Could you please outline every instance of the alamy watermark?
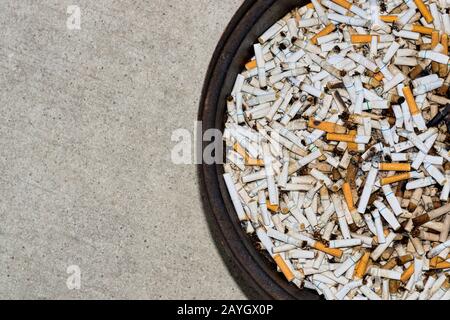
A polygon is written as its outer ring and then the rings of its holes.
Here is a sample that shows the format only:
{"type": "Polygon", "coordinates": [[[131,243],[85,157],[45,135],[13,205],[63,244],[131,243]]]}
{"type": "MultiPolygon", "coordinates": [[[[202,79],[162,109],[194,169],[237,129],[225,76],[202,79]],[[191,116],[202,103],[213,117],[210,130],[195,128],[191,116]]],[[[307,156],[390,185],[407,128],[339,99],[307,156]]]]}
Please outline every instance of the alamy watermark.
{"type": "Polygon", "coordinates": [[[176,143],[171,152],[171,159],[174,164],[200,164],[204,163],[208,164],[221,163],[223,162],[223,136],[221,131],[217,129],[209,129],[203,132],[202,122],[195,121],[194,124],[194,128],[193,132],[184,128],[177,129],[172,132],[171,141],[176,143]],[[207,142],[207,146],[203,149],[203,142],[207,142]]]}
{"type": "Polygon", "coordinates": [[[81,270],[79,266],[77,265],[71,265],[67,267],[66,273],[69,274],[69,275],[66,281],[67,288],[70,290],[77,290],[81,289],[81,270]]]}
{"type": "Polygon", "coordinates": [[[79,6],[77,5],[69,5],[67,8],[67,13],[69,16],[66,21],[66,26],[68,30],[80,30],[81,28],[81,10],[79,6]]]}
{"type": "MultiPolygon", "coordinates": [[[[247,160],[253,156],[257,156],[262,152],[251,152],[261,150],[262,146],[266,140],[263,136],[249,133],[249,131],[240,131],[239,127],[234,127],[226,128],[224,132],[215,128],[211,128],[203,131],[203,125],[201,121],[196,121],[194,124],[194,130],[189,130],[185,128],[180,128],[173,131],[171,137],[171,141],[175,143],[171,150],[171,161],[175,164],[216,164],[233,163],[237,165],[244,164],[247,160]],[[231,141],[231,137],[240,144],[239,151],[235,145],[224,144],[224,140],[231,141]]],[[[271,148],[275,148],[282,149],[282,145],[277,138],[271,137],[270,142],[271,148]]]]}

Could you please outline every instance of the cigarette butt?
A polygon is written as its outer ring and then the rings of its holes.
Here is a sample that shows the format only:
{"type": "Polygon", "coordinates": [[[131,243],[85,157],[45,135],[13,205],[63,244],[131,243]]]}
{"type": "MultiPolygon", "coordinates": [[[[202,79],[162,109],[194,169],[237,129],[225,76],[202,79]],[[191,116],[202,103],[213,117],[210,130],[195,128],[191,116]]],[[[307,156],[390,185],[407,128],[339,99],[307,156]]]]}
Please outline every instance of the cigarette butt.
{"type": "MultiPolygon", "coordinates": [[[[449,89],[449,86],[444,83],[442,87],[439,89],[438,94],[441,96],[445,96],[447,93],[449,89]]],[[[441,67],[444,65],[440,65],[440,69],[441,71],[441,67]]]]}
{"type": "Polygon", "coordinates": [[[342,256],[343,252],[341,249],[336,248],[332,248],[326,247],[323,243],[316,241],[313,247],[315,249],[321,251],[325,253],[333,256],[339,258],[342,256]]]}
{"type": "MultiPolygon", "coordinates": [[[[375,74],[373,77],[369,78],[368,79],[367,85],[372,87],[375,88],[380,86],[381,84],[379,80],[375,79],[375,74]]],[[[379,78],[379,76],[377,73],[377,78],[379,78]]]]}
{"type": "Polygon", "coordinates": [[[380,163],[379,166],[379,170],[384,171],[411,171],[411,165],[407,163],[380,163]]]}
{"type": "Polygon", "coordinates": [[[450,262],[444,261],[443,261],[439,263],[433,268],[436,269],[445,269],[450,268],[450,262]]]}
{"type": "Polygon", "coordinates": [[[357,279],[362,279],[364,276],[367,270],[368,264],[370,257],[370,252],[366,251],[361,259],[360,259],[355,268],[354,274],[354,278],[357,279]]]}
{"type": "Polygon", "coordinates": [[[380,18],[383,22],[389,23],[393,23],[393,22],[397,21],[398,17],[399,16],[393,15],[381,15],[380,18]]]}
{"type": "Polygon", "coordinates": [[[406,263],[411,261],[414,260],[414,256],[411,254],[408,254],[395,258],[397,262],[397,264],[402,265],[406,264],[406,263]]]}
{"type": "Polygon", "coordinates": [[[279,205],[275,205],[271,204],[270,203],[267,199],[266,202],[267,209],[268,209],[273,212],[275,213],[278,212],[279,208],[279,205]]]}
{"type": "Polygon", "coordinates": [[[413,225],[417,227],[422,225],[429,221],[430,221],[429,215],[425,213],[425,214],[420,215],[414,218],[413,219],[413,225]]]}
{"type": "MultiPolygon", "coordinates": [[[[295,10],[294,13],[294,17],[297,23],[301,20],[301,16],[298,10],[295,10]]],[[[310,3],[308,4],[313,4],[311,3],[310,3]]]]}
{"type": "Polygon", "coordinates": [[[314,44],[317,44],[317,38],[327,35],[334,31],[336,28],[334,24],[330,23],[320,31],[314,36],[311,38],[311,42],[314,44]]]}
{"type": "Polygon", "coordinates": [[[429,265],[430,267],[435,268],[439,262],[445,261],[443,259],[438,256],[436,256],[431,259],[430,258],[429,265]]]}
{"type": "Polygon", "coordinates": [[[400,281],[403,281],[401,282],[406,283],[412,275],[414,272],[414,264],[412,264],[402,273],[400,281]]]}
{"type": "Polygon", "coordinates": [[[345,200],[350,211],[352,211],[354,208],[355,210],[353,199],[350,183],[346,182],[342,185],[342,188],[344,195],[345,200]]]}
{"type": "Polygon", "coordinates": [[[401,174],[395,175],[383,178],[380,181],[380,183],[383,187],[383,185],[390,184],[404,180],[406,180],[410,178],[410,174],[408,173],[403,173],[401,174]]]}
{"type": "Polygon", "coordinates": [[[433,31],[436,31],[432,28],[426,27],[420,25],[414,24],[412,27],[411,31],[416,32],[423,34],[432,35],[433,31]]]}
{"type": "Polygon", "coordinates": [[[389,280],[389,292],[392,294],[396,294],[398,291],[401,285],[401,281],[397,280],[389,280]]]}
{"type": "Polygon", "coordinates": [[[431,48],[433,49],[439,42],[439,32],[435,30],[435,31],[432,32],[431,37],[431,48]]]}
{"type": "Polygon", "coordinates": [[[249,166],[264,166],[264,164],[263,160],[259,159],[249,158],[251,157],[246,157],[245,160],[245,164],[249,166]]]}
{"type": "Polygon", "coordinates": [[[396,265],[397,267],[397,263],[395,258],[393,258],[389,260],[386,264],[381,267],[381,269],[385,269],[390,270],[394,268],[396,265]]]}
{"type": "Polygon", "coordinates": [[[445,261],[445,260],[438,256],[437,256],[431,259],[429,264],[431,269],[443,269],[450,268],[450,262],[445,261]]]}
{"type": "MultiPolygon", "coordinates": [[[[448,55],[448,36],[447,34],[443,34],[441,38],[441,43],[444,49],[442,53],[448,55]]],[[[447,75],[448,71],[448,66],[444,64],[440,64],[439,67],[439,75],[442,79],[443,78],[447,75]]]]}
{"type": "Polygon", "coordinates": [[[264,164],[263,160],[259,159],[255,159],[250,157],[246,152],[245,150],[240,144],[236,143],[235,143],[233,147],[235,151],[243,157],[245,161],[245,164],[249,166],[264,166],[264,164]]]}
{"type": "MultiPolygon", "coordinates": [[[[377,244],[379,244],[378,237],[379,236],[373,236],[373,241],[377,244]]],[[[389,231],[388,229],[384,229],[383,232],[385,237],[388,236],[389,232],[389,231]]]]}
{"type": "Polygon", "coordinates": [[[351,7],[353,5],[345,0],[330,0],[333,2],[339,5],[344,8],[349,10],[351,7]]]}
{"type": "Polygon", "coordinates": [[[370,43],[372,40],[373,35],[356,34],[352,34],[354,35],[351,35],[351,43],[355,43],[353,44],[360,43],[370,43]]]}
{"type": "Polygon", "coordinates": [[[295,278],[293,273],[289,268],[286,263],[278,253],[277,255],[273,256],[273,258],[276,263],[281,270],[284,275],[289,282],[290,282],[295,278]]]}
{"type": "Polygon", "coordinates": [[[402,90],[406,100],[407,104],[412,115],[418,114],[421,111],[419,110],[412,92],[409,86],[404,86],[402,90]]]}
{"type": "Polygon", "coordinates": [[[257,66],[256,59],[254,60],[252,60],[245,64],[245,66],[246,70],[250,70],[256,68],[257,66]]]}
{"type": "Polygon", "coordinates": [[[327,134],[326,136],[327,140],[337,141],[350,142],[354,142],[355,137],[354,135],[336,134],[327,134]]]}
{"type": "Polygon", "coordinates": [[[448,54],[448,36],[447,34],[443,34],[441,37],[441,43],[444,49],[444,54],[448,54]]]}
{"type": "Polygon", "coordinates": [[[326,136],[327,140],[334,141],[348,142],[359,143],[367,143],[370,138],[370,137],[361,136],[346,134],[328,133],[326,136]]]}
{"type": "Polygon", "coordinates": [[[243,61],[244,71],[237,78],[227,101],[226,144],[236,150],[226,153],[231,162],[224,165],[224,178],[239,219],[247,234],[256,233],[262,248],[274,259],[273,266],[297,287],[315,289],[327,299],[357,298],[378,299],[440,299],[449,297],[450,279],[445,279],[446,271],[450,269],[447,220],[442,218],[450,212],[448,201],[450,164],[446,133],[450,132],[449,101],[446,97],[450,86],[448,47],[449,22],[446,8],[437,1],[414,0],[413,4],[396,0],[380,10],[384,15],[370,11],[371,4],[350,0],[317,0],[300,8],[294,9],[264,32],[254,50],[255,57],[243,61]],[[305,243],[309,251],[301,250],[305,243]],[[387,144],[379,141],[382,135],[387,144]]]}
{"type": "Polygon", "coordinates": [[[431,13],[428,8],[423,2],[422,0],[414,0],[414,2],[422,15],[425,19],[427,23],[431,23],[433,20],[431,13]]]}
{"type": "MultiPolygon", "coordinates": [[[[435,48],[439,43],[440,38],[439,36],[439,32],[437,31],[433,31],[431,35],[431,49],[435,48]]],[[[439,70],[439,65],[437,62],[433,61],[431,64],[433,73],[437,73],[439,70]]]]}
{"type": "Polygon", "coordinates": [[[384,77],[384,75],[380,72],[376,73],[373,75],[373,77],[374,79],[378,81],[382,81],[382,80],[384,77]]]}
{"type": "Polygon", "coordinates": [[[339,133],[341,134],[346,132],[346,128],[344,126],[338,125],[335,123],[323,121],[313,120],[315,119],[310,118],[308,124],[308,126],[312,128],[317,129],[324,131],[328,133],[339,133]]]}
{"type": "Polygon", "coordinates": [[[234,150],[238,153],[243,157],[245,158],[246,154],[245,150],[244,149],[240,144],[236,143],[233,146],[234,150]]]}
{"type": "Polygon", "coordinates": [[[417,66],[413,68],[411,72],[409,73],[409,77],[413,80],[417,78],[421,73],[423,71],[423,67],[419,64],[417,66]]]}
{"type": "MultiPolygon", "coordinates": [[[[351,151],[357,152],[358,150],[358,145],[356,143],[350,142],[352,143],[348,143],[347,146],[350,152],[351,151]]],[[[349,133],[349,135],[356,136],[357,132],[356,130],[350,130],[349,133]]]]}

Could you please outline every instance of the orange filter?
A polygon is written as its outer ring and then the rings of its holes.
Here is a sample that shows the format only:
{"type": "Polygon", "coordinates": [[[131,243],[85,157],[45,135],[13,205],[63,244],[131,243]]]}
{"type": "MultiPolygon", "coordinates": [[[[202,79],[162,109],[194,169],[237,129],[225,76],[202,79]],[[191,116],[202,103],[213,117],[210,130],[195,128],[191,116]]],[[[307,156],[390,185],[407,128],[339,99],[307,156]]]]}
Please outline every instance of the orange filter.
{"type": "Polygon", "coordinates": [[[364,276],[366,272],[368,264],[370,257],[370,252],[368,252],[366,251],[363,256],[356,265],[353,277],[356,279],[362,279],[364,276]]]}
{"type": "Polygon", "coordinates": [[[384,171],[411,171],[411,165],[407,163],[380,163],[379,166],[379,170],[384,171]]]}
{"type": "Polygon", "coordinates": [[[278,254],[273,257],[273,258],[276,263],[286,278],[289,282],[293,280],[295,278],[294,275],[287,265],[283,258],[278,254]]]}
{"type": "Polygon", "coordinates": [[[310,118],[308,124],[308,126],[312,128],[317,129],[324,131],[328,133],[345,133],[347,129],[343,126],[339,125],[335,123],[323,121],[313,120],[315,119],[310,118]]]}
{"type": "Polygon", "coordinates": [[[330,0],[333,2],[349,10],[351,7],[353,5],[345,0],[330,0]]]}
{"type": "Polygon", "coordinates": [[[357,34],[353,34],[352,36],[351,34],[351,43],[355,43],[353,44],[360,43],[370,43],[372,40],[372,35],[357,34]]]}
{"type": "Polygon", "coordinates": [[[390,184],[404,180],[406,180],[410,178],[410,173],[407,172],[407,173],[400,174],[387,177],[380,179],[380,183],[382,186],[388,184],[390,184]]]}
{"type": "Polygon", "coordinates": [[[431,13],[428,8],[423,2],[422,0],[414,0],[414,2],[422,15],[425,19],[427,23],[431,23],[433,20],[431,13]]]}
{"type": "Polygon", "coordinates": [[[267,200],[266,199],[266,203],[267,209],[268,209],[273,212],[275,213],[278,212],[279,208],[279,206],[278,205],[274,205],[270,204],[271,203],[267,200]]]}
{"type": "Polygon", "coordinates": [[[351,188],[349,183],[347,182],[345,182],[342,186],[342,188],[344,195],[345,200],[350,211],[352,211],[354,208],[355,210],[353,199],[351,188]]]}
{"type": "Polygon", "coordinates": [[[317,38],[327,35],[334,31],[336,28],[334,24],[330,23],[324,28],[320,31],[314,36],[311,38],[311,42],[314,44],[317,44],[317,38]]]}
{"type": "Polygon", "coordinates": [[[328,133],[326,137],[328,139],[326,140],[336,141],[351,142],[355,142],[355,137],[354,135],[344,134],[340,134],[328,133]]]}
{"type": "Polygon", "coordinates": [[[410,111],[412,115],[418,114],[420,112],[416,103],[415,99],[409,86],[404,86],[402,90],[407,103],[410,111]]]}
{"type": "Polygon", "coordinates": [[[247,63],[245,65],[246,70],[250,70],[256,68],[257,66],[256,60],[252,60],[247,63]]]}
{"type": "Polygon", "coordinates": [[[342,250],[336,248],[332,248],[326,247],[323,243],[316,241],[313,247],[315,249],[321,251],[325,253],[333,256],[339,258],[342,256],[343,252],[342,250]]]}

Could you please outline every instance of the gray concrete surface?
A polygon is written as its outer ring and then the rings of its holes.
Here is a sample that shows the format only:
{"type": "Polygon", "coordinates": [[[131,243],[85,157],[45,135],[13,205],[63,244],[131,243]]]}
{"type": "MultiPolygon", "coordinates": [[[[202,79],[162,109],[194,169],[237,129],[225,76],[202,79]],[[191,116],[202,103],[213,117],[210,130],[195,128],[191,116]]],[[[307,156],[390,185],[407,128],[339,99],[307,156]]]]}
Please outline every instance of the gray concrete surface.
{"type": "Polygon", "coordinates": [[[223,30],[243,0],[98,0],[94,1],[82,0],[3,0],[0,4],[0,109],[0,298],[5,299],[132,299],[199,299],[237,299],[246,298],[231,276],[214,245],[202,211],[194,165],[175,166],[170,162],[171,132],[177,128],[192,129],[197,110],[202,84],[210,57],[223,30]],[[66,29],[67,5],[79,5],[81,9],[81,30],[66,29]],[[68,290],[66,268],[77,264],[82,271],[81,290],[68,290]]]}

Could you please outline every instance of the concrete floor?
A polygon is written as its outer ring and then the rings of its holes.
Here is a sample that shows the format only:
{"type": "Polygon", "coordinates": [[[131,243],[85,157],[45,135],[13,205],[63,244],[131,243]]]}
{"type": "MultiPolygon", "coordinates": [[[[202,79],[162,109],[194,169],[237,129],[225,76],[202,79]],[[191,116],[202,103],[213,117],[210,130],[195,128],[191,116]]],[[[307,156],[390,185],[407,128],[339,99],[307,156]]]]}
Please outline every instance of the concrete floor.
{"type": "Polygon", "coordinates": [[[175,165],[170,162],[171,134],[177,128],[193,129],[203,80],[210,58],[222,32],[243,0],[99,0],[95,1],[81,0],[2,0],[0,6],[0,94],[1,98],[0,133],[0,299],[111,299],[241,299],[245,296],[230,274],[213,242],[201,207],[195,165],[175,165]],[[67,6],[73,4],[81,7],[81,30],[67,30],[67,6]],[[68,290],[66,268],[75,264],[81,268],[81,290],[68,290]]]}

